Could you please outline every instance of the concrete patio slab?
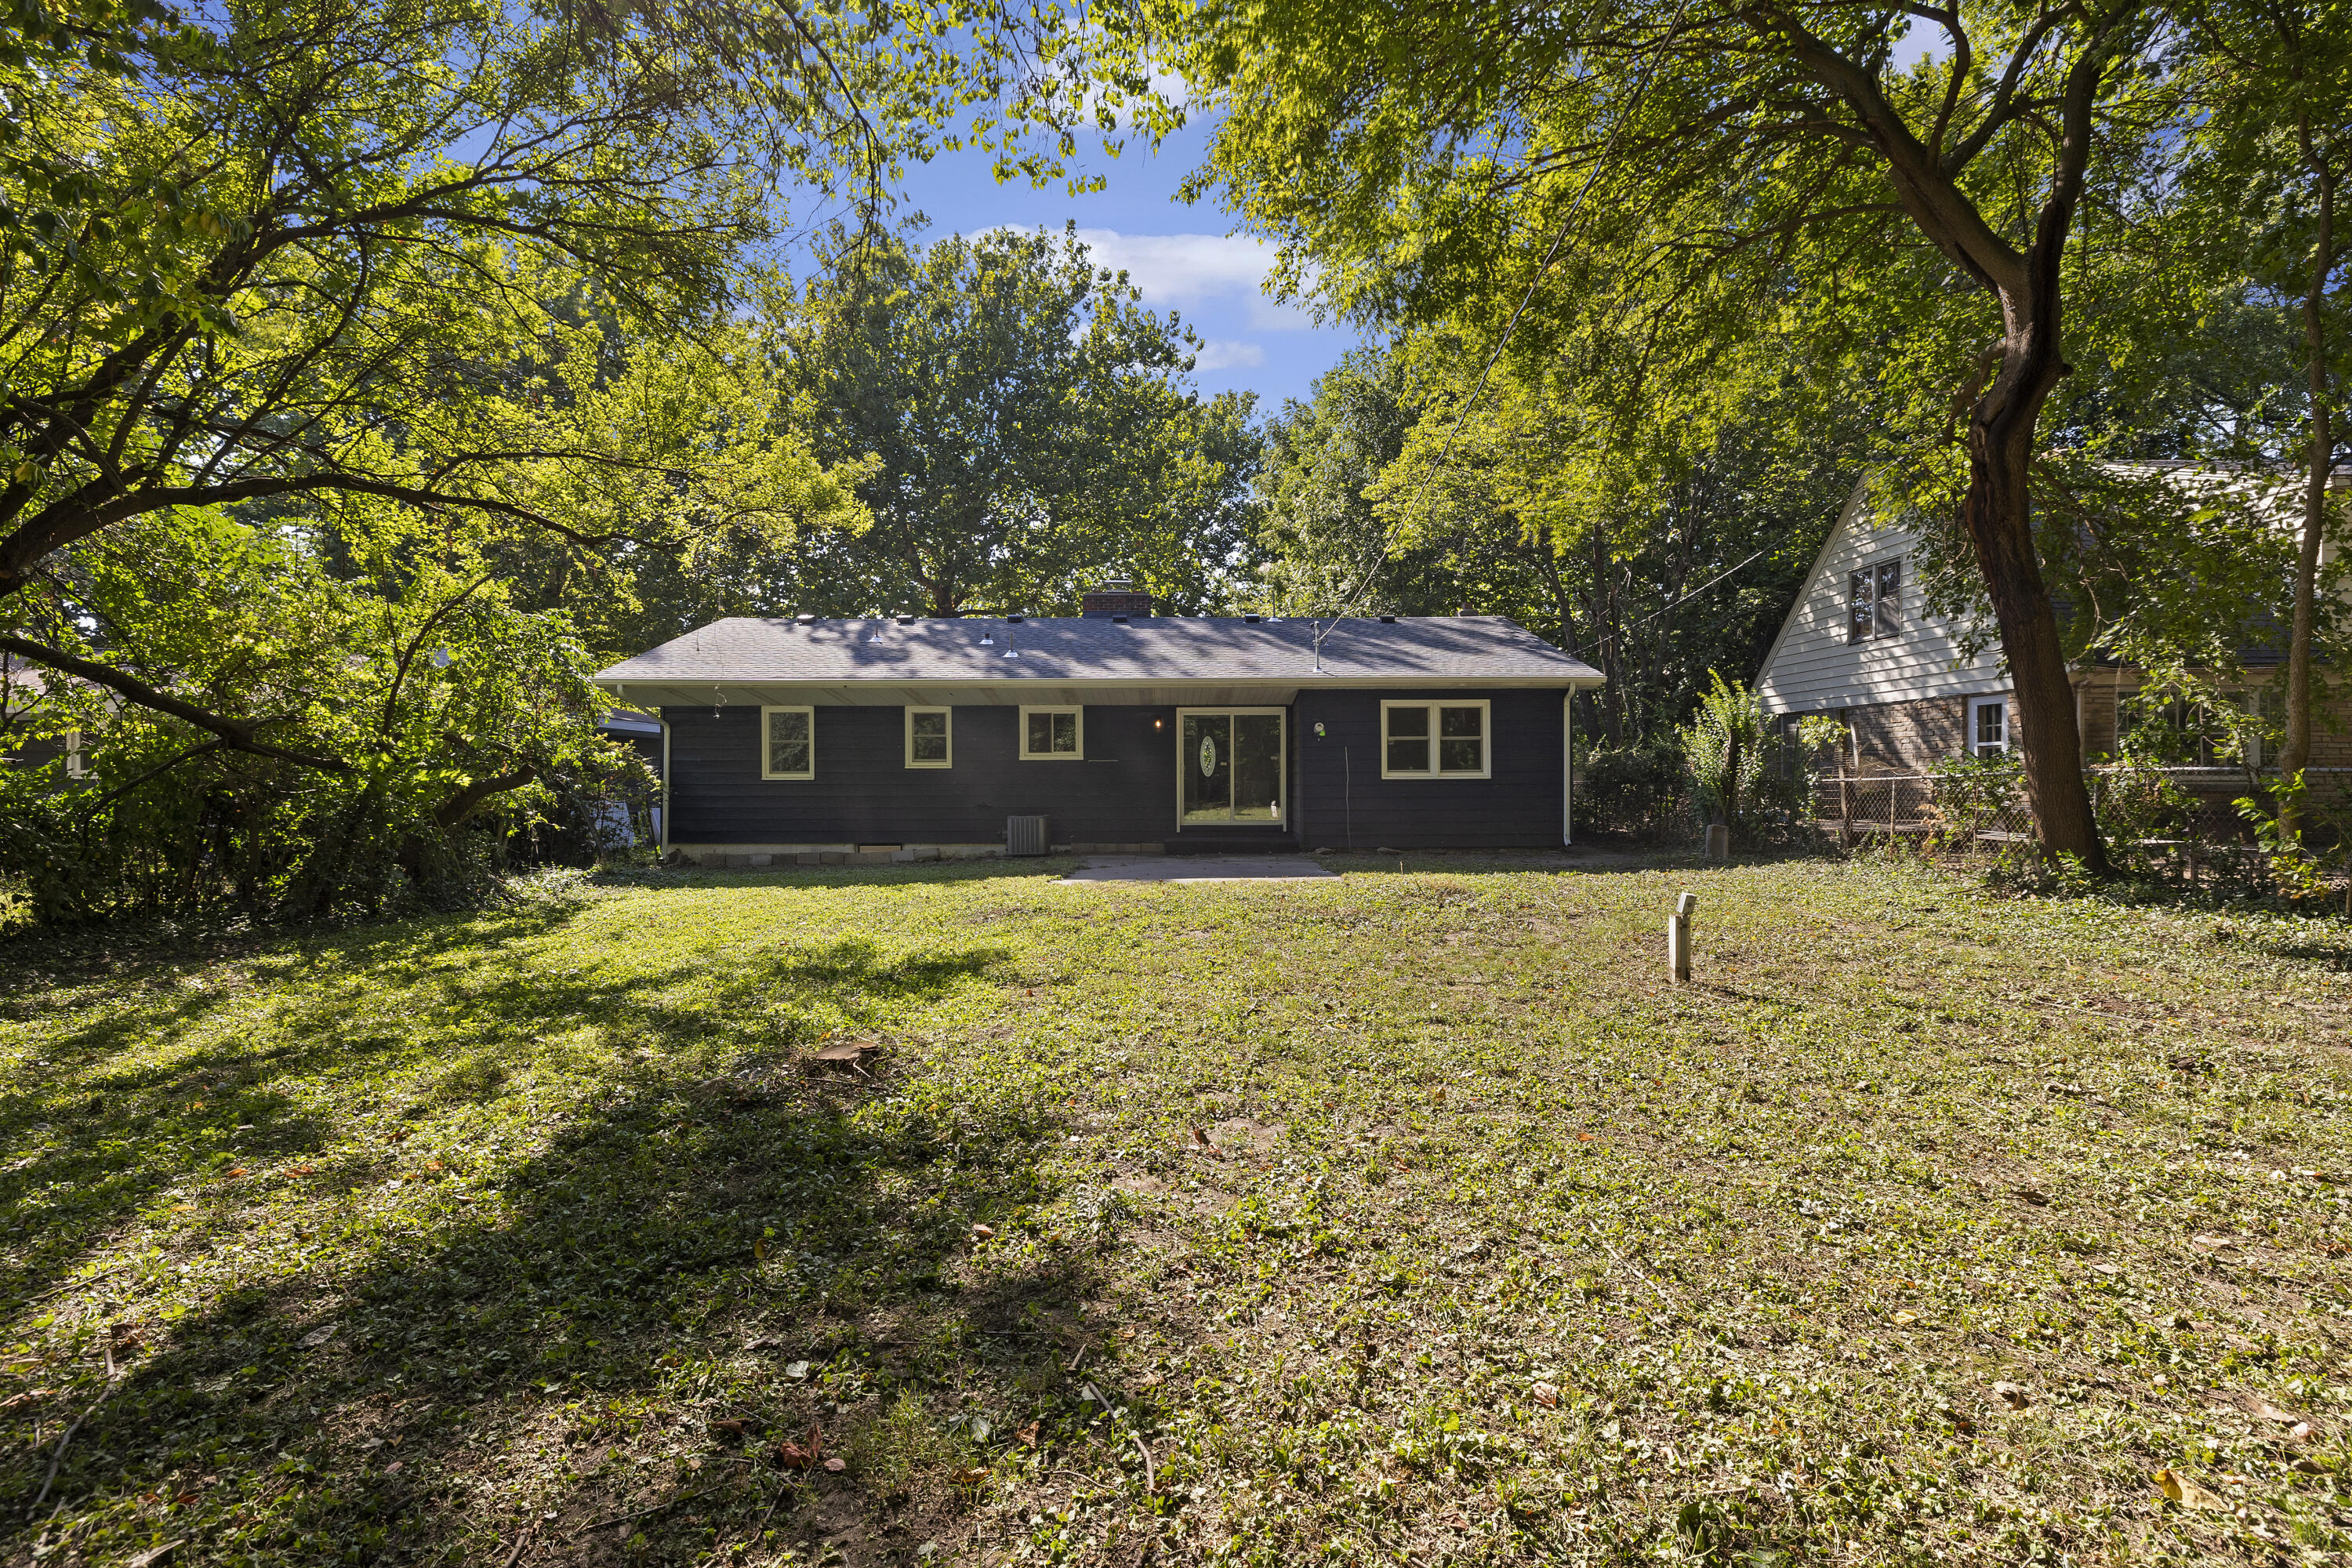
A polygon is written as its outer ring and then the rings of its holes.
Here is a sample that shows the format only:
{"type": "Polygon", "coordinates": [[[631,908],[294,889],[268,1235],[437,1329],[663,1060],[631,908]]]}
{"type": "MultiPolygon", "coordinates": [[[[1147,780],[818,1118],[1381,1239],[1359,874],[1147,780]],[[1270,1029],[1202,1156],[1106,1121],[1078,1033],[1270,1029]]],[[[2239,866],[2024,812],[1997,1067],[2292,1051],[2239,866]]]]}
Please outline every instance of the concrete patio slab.
{"type": "Polygon", "coordinates": [[[1331,879],[1337,875],[1305,855],[1246,856],[1087,857],[1078,868],[1061,880],[1071,883],[1131,881],[1172,882],[1331,879]]]}

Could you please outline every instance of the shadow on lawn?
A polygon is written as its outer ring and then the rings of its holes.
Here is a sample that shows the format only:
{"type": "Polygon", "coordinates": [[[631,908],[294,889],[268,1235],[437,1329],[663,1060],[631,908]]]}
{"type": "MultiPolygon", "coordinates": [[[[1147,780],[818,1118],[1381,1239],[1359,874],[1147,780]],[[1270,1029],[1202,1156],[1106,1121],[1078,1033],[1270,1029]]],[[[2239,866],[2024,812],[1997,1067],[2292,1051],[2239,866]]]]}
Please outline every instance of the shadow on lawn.
{"type": "MultiPolygon", "coordinates": [[[[296,1218],[354,1263],[257,1274],[173,1322],[141,1326],[152,1346],[68,1449],[41,1536],[90,1552],[181,1537],[212,1551],[257,1550],[275,1563],[422,1558],[536,1529],[546,1561],[593,1559],[629,1531],[572,1533],[595,1518],[709,1488],[696,1510],[743,1535],[777,1497],[774,1442],[848,1409],[865,1420],[891,1386],[969,1369],[974,1331],[1033,1333],[1090,1289],[1088,1264],[1071,1254],[1013,1260],[965,1279],[972,1226],[1038,1197],[1035,1159],[1060,1119],[1022,1089],[972,1090],[946,1104],[890,1093],[887,1079],[810,1079],[776,1051],[712,1049],[716,1024],[779,1001],[854,1014],[936,998],[1001,961],[986,946],[887,958],[850,939],[740,963],[691,1008],[662,995],[690,966],[612,982],[529,968],[520,952],[468,994],[502,1018],[506,1057],[487,1046],[436,1080],[419,1105],[496,1094],[549,1036],[589,1017],[669,1043],[677,1059],[646,1063],[569,1115],[542,1156],[487,1173],[482,1202],[457,1201],[473,1164],[463,1146],[435,1146],[434,1127],[396,1150],[340,1143],[270,1082],[359,1052],[415,1050],[386,1032],[346,1037],[331,1005],[288,1029],[299,1042],[256,1053],[225,1043],[194,1061],[106,1076],[50,1152],[8,1173],[0,1193],[30,1240],[9,1281],[19,1300],[173,1184],[226,1158],[196,1133],[236,1128],[236,1158],[253,1165],[315,1156],[318,1184],[361,1193],[403,1174],[398,1212],[296,1218]],[[51,1241],[25,1195],[63,1184],[81,1196],[51,1241]],[[208,1081],[205,1107],[166,1103],[208,1081]],[[667,1454],[683,1446],[704,1462],[689,1472],[667,1454]]],[[[544,925],[517,919],[484,939],[479,923],[354,937],[306,951],[352,963],[360,983],[426,984],[432,963],[453,948],[509,945],[544,925]]],[[[155,987],[52,1052],[59,1068],[196,1026],[218,1000],[155,987]]],[[[20,1529],[58,1428],[11,1432],[0,1475],[0,1515],[20,1529]]],[[[0,1133],[20,1137],[56,1110],[22,1089],[0,1100],[0,1133]]],[[[855,1510],[847,1481],[820,1474],[801,1484],[809,1507],[855,1510]]],[[[236,1248],[250,1234],[227,1224],[184,1238],[179,1256],[236,1248]]],[[[60,1402],[0,1417],[26,1428],[60,1402]]]]}
{"type": "Polygon", "coordinates": [[[227,986],[191,987],[177,972],[227,960],[299,952],[310,963],[351,964],[355,974],[404,985],[453,951],[505,949],[548,933],[573,911],[550,909],[413,924],[388,937],[380,928],[304,943],[276,933],[208,942],[194,951],[118,932],[13,945],[40,983],[0,1002],[0,1023],[37,1023],[44,1011],[87,1011],[90,1001],[75,988],[106,984],[110,1002],[98,1019],[50,1041],[42,1058],[16,1072],[0,1092],[0,1220],[15,1241],[14,1254],[0,1269],[0,1303],[35,1298],[72,1270],[91,1240],[116,1228],[177,1183],[243,1162],[271,1162],[320,1152],[331,1130],[270,1082],[273,1079],[401,1050],[397,1034],[339,1031],[324,1015],[283,1026],[304,1039],[257,1050],[235,1038],[165,1061],[106,1065],[132,1050],[168,1052],[224,1006],[247,999],[227,986]]]}

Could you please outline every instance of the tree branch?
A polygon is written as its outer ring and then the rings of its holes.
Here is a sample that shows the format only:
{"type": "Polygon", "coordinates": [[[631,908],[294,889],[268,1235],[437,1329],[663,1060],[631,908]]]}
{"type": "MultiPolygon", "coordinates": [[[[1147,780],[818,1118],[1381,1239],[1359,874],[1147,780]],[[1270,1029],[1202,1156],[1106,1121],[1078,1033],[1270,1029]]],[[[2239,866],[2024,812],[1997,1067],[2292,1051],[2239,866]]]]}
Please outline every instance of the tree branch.
{"type": "Polygon", "coordinates": [[[538,776],[536,769],[526,767],[510,773],[472,781],[434,810],[435,826],[446,830],[455,827],[492,795],[523,787],[534,782],[538,776]]]}
{"type": "Polygon", "coordinates": [[[228,748],[227,742],[216,739],[187,749],[157,766],[146,771],[129,782],[82,804],[79,814],[85,818],[94,814],[99,808],[130,793],[160,775],[195,757],[228,748]]]}
{"type": "Polygon", "coordinates": [[[255,738],[252,725],[208,712],[109,666],[83,658],[11,634],[0,633],[0,647],[57,670],[109,689],[139,705],[178,719],[219,738],[227,748],[257,755],[271,757],[322,771],[349,774],[355,770],[348,763],[277,746],[255,738]]]}

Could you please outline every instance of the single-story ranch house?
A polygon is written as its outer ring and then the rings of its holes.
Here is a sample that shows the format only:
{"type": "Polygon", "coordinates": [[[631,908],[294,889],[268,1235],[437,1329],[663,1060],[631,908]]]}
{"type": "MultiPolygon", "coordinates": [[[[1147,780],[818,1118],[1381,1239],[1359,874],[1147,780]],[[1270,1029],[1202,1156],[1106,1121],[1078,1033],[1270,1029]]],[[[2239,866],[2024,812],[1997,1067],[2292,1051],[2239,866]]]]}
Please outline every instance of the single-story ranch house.
{"type": "Polygon", "coordinates": [[[604,670],[595,679],[621,706],[657,715],[662,725],[665,846],[702,865],[911,860],[1046,852],[1223,852],[1326,847],[1559,847],[1570,837],[1569,695],[1601,682],[1600,673],[1505,618],[1488,616],[1305,618],[1153,616],[1147,595],[1118,590],[1086,595],[1080,617],[723,619],[604,670]]]}

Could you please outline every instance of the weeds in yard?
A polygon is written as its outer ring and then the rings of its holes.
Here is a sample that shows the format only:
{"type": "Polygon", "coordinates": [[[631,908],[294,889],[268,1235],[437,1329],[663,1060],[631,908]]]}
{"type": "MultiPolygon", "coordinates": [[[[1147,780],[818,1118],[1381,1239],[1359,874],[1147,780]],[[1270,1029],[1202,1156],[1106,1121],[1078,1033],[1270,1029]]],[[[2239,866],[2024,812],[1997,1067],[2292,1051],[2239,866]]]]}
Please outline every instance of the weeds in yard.
{"type": "Polygon", "coordinates": [[[2347,1469],[2347,982],[2327,922],[1980,893],[1916,867],[1819,864],[1599,873],[1423,858],[1365,861],[1326,883],[1071,886],[1006,868],[663,879],[556,889],[501,910],[310,938],[249,934],[177,952],[104,936],[0,948],[4,1217],[0,1491],[8,1561],[117,1563],[176,1541],[171,1563],[389,1563],[2213,1562],[2320,1560],[2352,1552],[2347,1469]],[[1663,984],[1658,926],[1682,887],[1700,894],[1698,983],[1663,984]]]}

